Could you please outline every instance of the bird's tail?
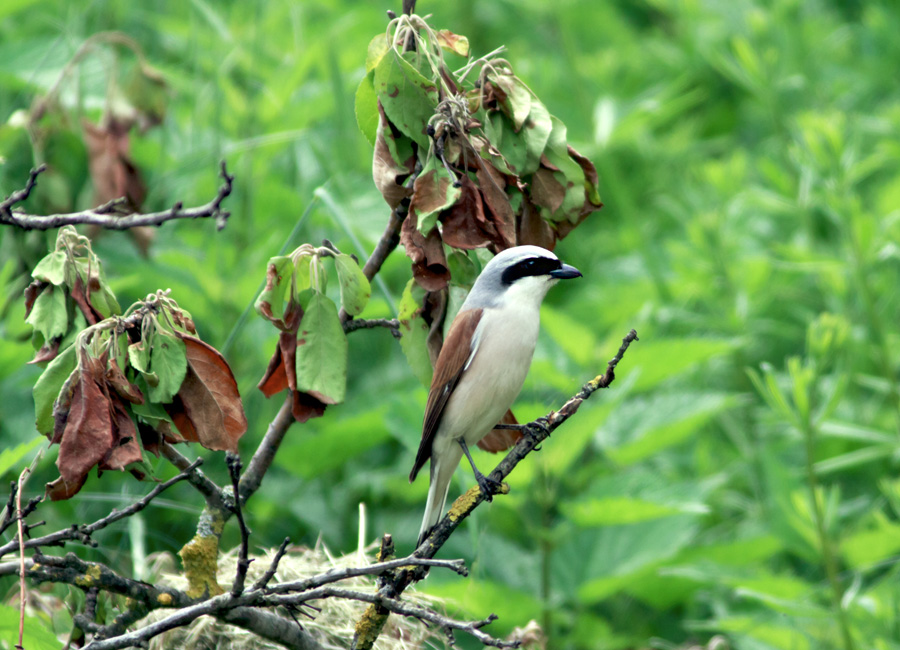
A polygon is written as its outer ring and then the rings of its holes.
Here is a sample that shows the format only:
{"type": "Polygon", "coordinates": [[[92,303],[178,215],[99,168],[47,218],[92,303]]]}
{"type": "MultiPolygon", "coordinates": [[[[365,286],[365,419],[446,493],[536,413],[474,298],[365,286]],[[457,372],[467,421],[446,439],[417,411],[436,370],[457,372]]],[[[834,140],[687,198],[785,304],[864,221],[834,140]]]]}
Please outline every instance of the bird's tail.
{"type": "Polygon", "coordinates": [[[416,547],[420,545],[440,519],[443,513],[450,483],[454,471],[458,462],[452,463],[443,462],[433,455],[431,459],[430,474],[430,483],[423,520],[416,547]]]}

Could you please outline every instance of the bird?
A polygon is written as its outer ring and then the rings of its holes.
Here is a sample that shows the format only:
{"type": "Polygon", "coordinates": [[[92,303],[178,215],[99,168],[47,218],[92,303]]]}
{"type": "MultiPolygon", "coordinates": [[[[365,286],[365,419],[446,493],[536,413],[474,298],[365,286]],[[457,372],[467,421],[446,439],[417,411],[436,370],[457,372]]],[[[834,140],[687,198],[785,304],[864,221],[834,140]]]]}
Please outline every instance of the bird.
{"type": "Polygon", "coordinates": [[[575,267],[563,263],[550,251],[534,245],[523,245],[502,250],[486,264],[451,324],[435,365],[424,416],[421,442],[409,478],[410,484],[430,458],[430,484],[417,547],[421,544],[440,519],[444,509],[451,478],[463,455],[467,457],[482,493],[489,498],[500,486],[478,470],[469,452],[469,447],[478,443],[498,425],[520,392],[531,364],[538,336],[541,304],[549,289],[560,281],[583,276],[575,267]]]}

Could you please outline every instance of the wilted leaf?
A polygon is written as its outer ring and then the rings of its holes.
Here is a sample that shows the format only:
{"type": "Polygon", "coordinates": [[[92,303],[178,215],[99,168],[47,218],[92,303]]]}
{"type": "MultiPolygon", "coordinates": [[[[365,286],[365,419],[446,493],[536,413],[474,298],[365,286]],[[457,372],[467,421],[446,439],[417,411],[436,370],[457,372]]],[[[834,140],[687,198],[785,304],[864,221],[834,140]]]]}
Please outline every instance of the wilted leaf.
{"type": "Polygon", "coordinates": [[[505,180],[502,174],[489,162],[479,158],[475,160],[478,165],[476,175],[490,219],[500,238],[499,248],[504,249],[515,245],[515,216],[512,209],[509,198],[505,190],[505,180]]]}
{"type": "Polygon", "coordinates": [[[414,277],[417,283],[428,291],[438,291],[446,286],[450,277],[440,235],[437,228],[433,228],[425,237],[418,228],[414,215],[410,213],[404,221],[401,227],[401,243],[404,247],[407,255],[413,262],[412,268],[414,277]]]}
{"type": "Polygon", "coordinates": [[[194,439],[206,448],[212,450],[237,451],[238,440],[246,432],[247,424],[236,382],[228,364],[219,352],[204,342],[192,336],[179,334],[184,343],[188,367],[187,372],[171,408],[167,405],[166,409],[185,438],[194,439]]]}
{"type": "MultiPolygon", "coordinates": [[[[434,112],[439,100],[437,87],[434,81],[427,78],[411,63],[395,50],[391,48],[380,60],[374,69],[374,88],[388,118],[400,131],[424,148],[428,147],[429,137],[426,132],[426,125],[434,112]]],[[[404,56],[417,57],[414,51],[404,56]]]]}
{"type": "Polygon", "coordinates": [[[57,463],[66,493],[70,492],[73,486],[82,485],[89,470],[100,462],[113,444],[113,434],[109,398],[104,392],[103,361],[88,356],[82,366],[79,379],[75,386],[65,428],[59,441],[60,447],[57,463]]]}
{"type": "Polygon", "coordinates": [[[36,426],[38,432],[48,436],[53,430],[54,424],[53,411],[54,403],[64,384],[75,368],[76,364],[75,346],[71,345],[53,359],[35,383],[33,394],[35,404],[36,426]]]}
{"type": "MultiPolygon", "coordinates": [[[[488,452],[495,453],[506,450],[512,447],[523,435],[522,431],[514,429],[493,429],[483,438],[477,443],[478,447],[488,452]]],[[[508,409],[500,421],[501,424],[519,424],[511,410],[508,409]]]]}
{"type": "Polygon", "coordinates": [[[375,145],[379,119],[378,101],[374,86],[374,72],[369,72],[360,82],[355,95],[355,114],[359,128],[371,145],[375,145]]]}
{"type": "Polygon", "coordinates": [[[502,243],[495,228],[486,218],[481,194],[478,189],[468,176],[463,176],[460,197],[452,207],[441,216],[443,242],[451,247],[459,249],[471,249],[485,247],[492,243],[502,243]]]}
{"type": "Polygon", "coordinates": [[[429,329],[422,316],[422,306],[421,302],[424,296],[422,289],[417,286],[414,280],[409,280],[400,300],[398,318],[402,335],[400,341],[401,348],[415,376],[425,386],[430,386],[433,373],[427,347],[427,338],[429,329]]]}
{"type": "Polygon", "coordinates": [[[25,315],[26,319],[30,314],[36,300],[48,283],[40,280],[35,280],[29,284],[24,291],[25,303],[25,315]]]}
{"type": "Polygon", "coordinates": [[[319,417],[323,415],[327,405],[308,393],[294,390],[292,394],[292,414],[297,422],[303,423],[312,418],[319,417]]]}
{"type": "Polygon", "coordinates": [[[46,285],[35,301],[32,309],[25,320],[49,342],[54,338],[63,336],[68,328],[68,317],[64,289],[53,285],[46,285]]]}
{"type": "Polygon", "coordinates": [[[103,470],[124,470],[129,464],[142,462],[143,458],[136,428],[125,406],[119,398],[111,398],[111,403],[113,434],[113,444],[98,465],[98,473],[103,470]]]}
{"type": "Polygon", "coordinates": [[[85,142],[88,149],[90,174],[94,185],[94,203],[99,205],[121,197],[125,197],[131,210],[136,211],[141,207],[146,196],[146,188],[139,172],[130,157],[129,131],[132,125],[108,116],[104,125],[96,125],[83,120],[85,142]]]}
{"type": "Polygon", "coordinates": [[[108,361],[105,377],[108,384],[121,398],[133,404],[142,404],[144,401],[144,397],[139,388],[128,380],[114,357],[108,361]]]}
{"type": "MultiPolygon", "coordinates": [[[[294,270],[293,259],[289,256],[277,256],[269,259],[266,272],[266,283],[264,289],[255,302],[255,308],[260,314],[281,329],[285,329],[286,325],[283,317],[285,309],[285,294],[291,287],[294,270]]],[[[293,298],[289,294],[288,299],[293,298]]]]}
{"type": "Polygon", "coordinates": [[[455,34],[445,29],[441,29],[436,32],[436,39],[438,43],[443,49],[463,57],[468,57],[469,53],[469,40],[464,36],[455,34]]]}
{"type": "Polygon", "coordinates": [[[67,258],[65,251],[54,251],[43,258],[37,265],[32,272],[32,277],[38,280],[44,281],[57,286],[62,285],[65,281],[65,270],[67,258]]]}
{"type": "Polygon", "coordinates": [[[415,166],[415,157],[410,140],[394,129],[384,113],[380,104],[378,110],[379,121],[377,127],[373,158],[373,181],[390,207],[394,209],[404,199],[410,196],[413,190],[405,185],[415,166]]]}
{"type": "Polygon", "coordinates": [[[288,388],[288,380],[285,368],[284,356],[281,345],[278,344],[274,353],[262,378],[257,385],[258,389],[268,398],[283,391],[288,388]]]}
{"type": "Polygon", "coordinates": [[[515,131],[520,131],[524,125],[531,111],[531,93],[519,79],[513,75],[495,74],[488,77],[498,90],[497,97],[501,109],[512,121],[515,131]]]}
{"type": "Polygon", "coordinates": [[[93,325],[99,322],[104,318],[92,305],[87,295],[84,284],[80,275],[77,275],[71,293],[72,298],[82,313],[86,321],[89,325],[93,325]]]}
{"type": "Polygon", "coordinates": [[[314,292],[305,310],[298,335],[296,356],[297,390],[308,393],[325,404],[337,404],[344,400],[346,388],[347,341],[334,304],[328,297],[319,292],[314,292]]]}
{"type": "Polygon", "coordinates": [[[352,316],[357,316],[363,311],[371,295],[371,288],[368,280],[359,265],[350,255],[340,254],[335,257],[335,265],[338,275],[340,287],[341,303],[344,310],[352,316]]]}
{"type": "Polygon", "coordinates": [[[434,226],[437,220],[439,212],[452,206],[460,197],[461,190],[457,184],[457,179],[453,178],[440,162],[436,156],[430,155],[422,171],[416,179],[413,188],[413,194],[410,203],[410,213],[416,216],[418,229],[424,234],[428,234],[434,226]]]}

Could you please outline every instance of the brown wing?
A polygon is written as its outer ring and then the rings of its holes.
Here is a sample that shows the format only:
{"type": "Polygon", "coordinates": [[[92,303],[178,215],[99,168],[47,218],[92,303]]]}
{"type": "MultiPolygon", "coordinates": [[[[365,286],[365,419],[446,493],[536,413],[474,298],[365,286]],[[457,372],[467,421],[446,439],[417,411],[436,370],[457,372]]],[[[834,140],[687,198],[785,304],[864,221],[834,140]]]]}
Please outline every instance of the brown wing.
{"type": "MultiPolygon", "coordinates": [[[[522,435],[522,431],[511,429],[494,429],[481,440],[477,443],[478,447],[489,452],[494,453],[507,450],[515,444],[522,435]]],[[[500,419],[500,424],[519,424],[511,410],[508,410],[504,416],[500,419]]]]}
{"type": "Polygon", "coordinates": [[[453,321],[437,361],[426,406],[421,443],[409,479],[411,483],[431,455],[433,439],[436,434],[445,407],[455,387],[463,374],[466,363],[472,353],[472,340],[483,313],[483,309],[472,309],[459,313],[453,321]]]}

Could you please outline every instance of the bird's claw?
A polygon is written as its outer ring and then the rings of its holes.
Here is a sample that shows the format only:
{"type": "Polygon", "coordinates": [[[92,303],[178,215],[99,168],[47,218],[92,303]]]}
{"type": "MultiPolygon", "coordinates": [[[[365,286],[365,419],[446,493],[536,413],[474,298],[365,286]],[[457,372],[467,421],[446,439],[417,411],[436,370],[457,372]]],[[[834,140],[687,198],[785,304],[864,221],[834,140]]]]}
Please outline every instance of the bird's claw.
{"type": "Polygon", "coordinates": [[[493,495],[501,492],[502,482],[494,480],[480,473],[476,477],[477,483],[481,492],[487,501],[492,501],[493,495]]]}

